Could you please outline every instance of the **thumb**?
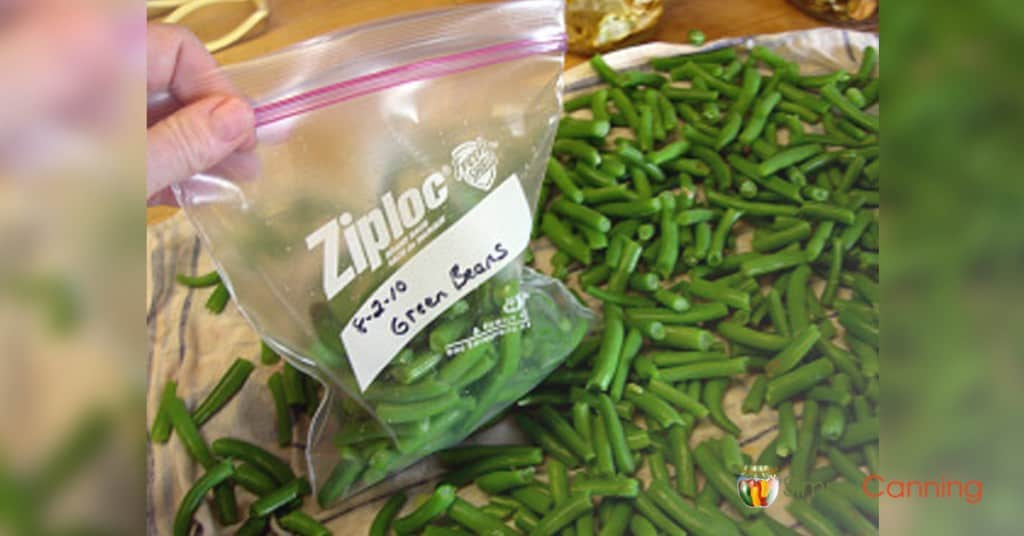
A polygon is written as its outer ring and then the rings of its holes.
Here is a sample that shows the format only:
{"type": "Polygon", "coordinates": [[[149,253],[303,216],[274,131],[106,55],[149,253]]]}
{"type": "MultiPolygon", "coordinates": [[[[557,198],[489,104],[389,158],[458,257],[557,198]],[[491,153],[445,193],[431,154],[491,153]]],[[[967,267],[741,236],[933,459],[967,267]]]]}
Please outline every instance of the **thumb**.
{"type": "Polygon", "coordinates": [[[243,100],[235,97],[216,96],[202,99],[182,108],[149,128],[147,134],[147,198],[173,184],[213,167],[239,148],[251,146],[254,141],[254,115],[250,106],[243,100]]]}

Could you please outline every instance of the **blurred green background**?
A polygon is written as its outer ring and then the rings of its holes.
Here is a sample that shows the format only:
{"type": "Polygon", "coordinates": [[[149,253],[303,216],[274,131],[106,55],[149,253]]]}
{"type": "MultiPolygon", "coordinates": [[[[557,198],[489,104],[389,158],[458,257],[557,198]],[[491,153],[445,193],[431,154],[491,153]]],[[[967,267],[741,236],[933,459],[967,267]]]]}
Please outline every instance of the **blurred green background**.
{"type": "Polygon", "coordinates": [[[980,480],[983,484],[983,499],[973,506],[960,498],[930,499],[882,499],[882,531],[894,534],[1020,534],[1021,507],[1014,505],[1019,496],[1024,467],[1016,458],[1024,433],[1022,413],[1024,396],[1024,187],[1021,134],[1024,123],[1024,71],[1019,54],[1024,48],[1024,13],[1019,2],[990,0],[975,2],[887,2],[882,16],[883,170],[883,307],[883,366],[882,465],[885,479],[916,480],[980,480]]]}
{"type": "MultiPolygon", "coordinates": [[[[142,390],[145,376],[144,243],[141,31],[123,22],[144,20],[140,5],[124,11],[125,2],[63,4],[59,14],[44,13],[46,35],[25,33],[10,15],[0,27],[0,65],[21,76],[0,78],[0,249],[0,416],[0,534],[103,533],[141,534],[145,512],[142,390]],[[56,54],[64,37],[80,52],[69,59],[56,54]],[[102,84],[80,83],[71,75],[93,77],[103,72],[102,84]],[[29,84],[31,99],[16,91],[13,80],[29,84]],[[83,61],[82,55],[115,63],[117,68],[83,61]],[[68,95],[41,90],[88,89],[68,95]],[[61,106],[46,107],[42,97],[53,97],[61,106]]],[[[973,506],[962,499],[882,499],[884,534],[1020,534],[1019,482],[1024,482],[1024,466],[1015,456],[1024,434],[1024,199],[1024,152],[1020,138],[1024,121],[1024,11],[1018,1],[934,2],[888,2],[881,18],[884,109],[883,316],[884,402],[882,446],[883,477],[889,480],[977,479],[983,483],[983,499],[973,506]]],[[[23,3],[48,10],[56,3],[23,3]]]]}

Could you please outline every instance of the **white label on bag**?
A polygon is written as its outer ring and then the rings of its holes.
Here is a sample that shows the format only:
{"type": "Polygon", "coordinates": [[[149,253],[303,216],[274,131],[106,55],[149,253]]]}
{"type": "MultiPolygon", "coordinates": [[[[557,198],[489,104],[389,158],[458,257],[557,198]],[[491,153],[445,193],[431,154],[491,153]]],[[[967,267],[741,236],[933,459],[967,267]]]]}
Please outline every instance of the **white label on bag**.
{"type": "Polygon", "coordinates": [[[396,271],[362,304],[342,331],[341,336],[360,390],[365,390],[392,359],[412,338],[455,302],[472,291],[515,259],[528,245],[532,221],[529,207],[518,177],[512,175],[396,271]]]}

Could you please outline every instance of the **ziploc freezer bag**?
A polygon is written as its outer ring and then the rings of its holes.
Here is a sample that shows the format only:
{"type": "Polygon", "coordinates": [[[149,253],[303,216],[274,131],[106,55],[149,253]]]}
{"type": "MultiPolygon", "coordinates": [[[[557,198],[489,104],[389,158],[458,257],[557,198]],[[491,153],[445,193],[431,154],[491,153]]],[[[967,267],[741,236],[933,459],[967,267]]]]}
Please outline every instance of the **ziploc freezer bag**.
{"type": "Polygon", "coordinates": [[[523,267],[535,206],[558,121],[565,36],[562,1],[530,0],[426,12],[325,35],[265,57],[227,68],[227,76],[255,105],[259,145],[254,153],[176,186],[175,195],[199,231],[240,309],[265,341],[297,367],[323,381],[331,394],[316,415],[307,443],[310,474],[323,506],[372,483],[432,452],[458,442],[549,374],[579,342],[594,318],[561,283],[523,267]],[[338,448],[320,448],[328,440],[338,448]]]}

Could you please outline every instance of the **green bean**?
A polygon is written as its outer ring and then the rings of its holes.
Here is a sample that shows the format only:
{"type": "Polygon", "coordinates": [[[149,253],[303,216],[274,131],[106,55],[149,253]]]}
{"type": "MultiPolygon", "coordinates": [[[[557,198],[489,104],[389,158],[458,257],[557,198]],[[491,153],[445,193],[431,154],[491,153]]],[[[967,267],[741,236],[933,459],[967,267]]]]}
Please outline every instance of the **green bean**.
{"type": "Polygon", "coordinates": [[[650,59],[650,64],[655,70],[666,71],[689,62],[710,63],[723,63],[737,59],[737,53],[735,48],[731,46],[726,46],[716,49],[695,53],[668,57],[656,58],[650,59]]]}
{"type": "Polygon", "coordinates": [[[593,502],[588,492],[573,494],[569,499],[544,515],[530,532],[531,535],[542,536],[549,536],[558,533],[561,529],[570,525],[578,518],[589,513],[593,510],[593,502]]]}
{"type": "Polygon", "coordinates": [[[857,73],[853,79],[858,82],[862,83],[867,81],[873,76],[877,60],[877,49],[872,46],[868,46],[863,51],[861,59],[861,63],[857,73]]]}
{"type": "Polygon", "coordinates": [[[284,484],[294,479],[295,475],[284,461],[256,445],[241,440],[230,438],[221,438],[214,441],[211,445],[211,451],[219,457],[230,458],[249,463],[273,477],[277,484],[284,484]]]}
{"type": "Polygon", "coordinates": [[[816,493],[812,499],[812,504],[820,511],[854,534],[866,534],[878,532],[878,528],[859,513],[851,503],[837,493],[826,488],[820,492],[816,493]]]}
{"type": "Polygon", "coordinates": [[[856,421],[847,425],[846,430],[839,442],[839,446],[844,449],[848,449],[860,446],[866,443],[877,441],[879,421],[877,417],[870,417],[872,418],[863,419],[856,421]]]}
{"type": "Polygon", "coordinates": [[[729,189],[732,185],[732,175],[731,170],[726,163],[716,151],[704,146],[697,146],[692,149],[693,155],[705,163],[711,171],[712,175],[715,179],[717,188],[722,189],[729,189]]]}
{"type": "Polygon", "coordinates": [[[605,313],[605,328],[601,346],[595,362],[591,378],[587,383],[587,388],[606,392],[615,374],[619,357],[622,351],[624,332],[622,311],[619,307],[612,305],[606,305],[604,309],[605,313]]]}
{"type": "Polygon", "coordinates": [[[582,478],[578,477],[574,480],[571,488],[572,494],[587,493],[596,497],[609,497],[634,498],[639,494],[640,486],[639,480],[623,476],[618,475],[614,476],[582,478]]]}
{"type": "Polygon", "coordinates": [[[729,383],[729,378],[719,378],[717,379],[705,382],[702,395],[704,404],[708,408],[710,416],[713,422],[725,431],[731,434],[739,436],[740,432],[739,428],[726,416],[722,405],[722,401],[725,391],[729,383]]]}
{"type": "Polygon", "coordinates": [[[845,429],[845,411],[842,406],[833,404],[826,406],[822,416],[821,431],[821,435],[824,439],[832,441],[839,439],[845,429]]]}
{"type": "MultiPolygon", "coordinates": [[[[563,106],[563,112],[570,113],[585,108],[591,107],[593,99],[599,92],[599,91],[576,96],[564,101],[563,106]]],[[[599,90],[604,91],[607,95],[607,89],[599,90]]]]}
{"type": "Polygon", "coordinates": [[[680,313],[658,308],[629,308],[624,311],[629,322],[656,321],[665,324],[666,328],[670,325],[681,325],[694,324],[718,319],[728,315],[728,310],[723,303],[698,304],[694,305],[685,312],[680,313]]]}
{"type": "Polygon", "coordinates": [[[639,116],[632,102],[621,88],[614,87],[609,90],[609,96],[616,107],[625,119],[627,124],[631,128],[636,129],[639,122],[639,116]]]}
{"type": "Polygon", "coordinates": [[[782,82],[778,85],[778,89],[784,98],[790,102],[797,104],[809,109],[818,114],[823,114],[827,112],[830,106],[828,103],[814,95],[796,87],[786,82],[782,82]]]}
{"type": "Polygon", "coordinates": [[[666,177],[664,173],[659,166],[653,164],[645,159],[644,154],[638,149],[628,144],[624,143],[617,146],[615,154],[628,163],[641,169],[653,180],[660,182],[664,181],[666,177]]]}
{"type": "Polygon", "coordinates": [[[275,406],[277,441],[279,446],[283,447],[289,445],[292,439],[292,422],[290,413],[284,391],[283,380],[280,372],[276,372],[269,377],[267,384],[272,394],[275,406]]]}
{"type": "MultiPolygon", "coordinates": [[[[785,114],[791,114],[796,116],[800,119],[810,124],[818,123],[821,118],[818,114],[811,109],[804,106],[798,103],[786,101],[782,101],[776,106],[778,113],[785,114]]],[[[803,139],[801,135],[798,139],[803,139]]]]}
{"type": "Polygon", "coordinates": [[[807,475],[814,462],[816,451],[815,445],[818,434],[819,404],[815,401],[809,400],[804,402],[803,411],[803,421],[797,435],[797,447],[792,456],[790,467],[790,480],[801,484],[807,481],[807,475]]]}
{"type": "MultiPolygon", "coordinates": [[[[596,206],[596,210],[606,215],[618,217],[638,217],[651,216],[658,213],[661,209],[661,201],[656,197],[653,198],[633,201],[629,201],[606,203],[596,206]]],[[[590,264],[586,262],[583,264],[590,264]]]]}
{"type": "Polygon", "coordinates": [[[712,102],[719,100],[719,92],[705,89],[688,88],[672,86],[666,86],[660,89],[662,94],[671,101],[683,101],[712,102]]]}
{"type": "Polygon", "coordinates": [[[625,72],[619,73],[623,80],[623,88],[634,88],[640,86],[659,87],[668,82],[663,76],[654,73],[639,71],[623,71],[625,72]]]}
{"type": "Polygon", "coordinates": [[[879,360],[877,351],[870,345],[861,341],[855,337],[847,335],[844,339],[852,351],[860,361],[861,370],[866,377],[877,377],[879,373],[879,360]]]}
{"type": "Polygon", "coordinates": [[[541,228],[543,233],[557,246],[575,259],[586,265],[591,264],[591,251],[589,247],[577,237],[573,235],[567,226],[550,213],[545,213],[542,219],[541,228]]]}
{"type": "Polygon", "coordinates": [[[434,492],[431,497],[410,514],[404,517],[395,519],[392,525],[397,534],[408,534],[418,531],[424,526],[445,513],[456,499],[456,490],[454,486],[448,485],[441,485],[434,492]]]}
{"type": "Polygon", "coordinates": [[[758,165],[759,177],[767,177],[782,169],[795,165],[808,159],[822,152],[823,148],[817,144],[809,144],[790,148],[776,154],[758,165]]]}
{"type": "MultiPolygon", "coordinates": [[[[655,504],[676,522],[688,530],[700,535],[709,534],[715,534],[716,525],[711,517],[684,501],[675,491],[670,488],[666,482],[655,481],[650,484],[646,493],[642,496],[655,504]]],[[[644,511],[645,517],[651,517],[644,511]]]]}
{"type": "Polygon", "coordinates": [[[620,400],[631,368],[631,364],[639,351],[643,341],[640,330],[634,329],[630,329],[622,343],[621,352],[617,360],[615,372],[609,388],[609,393],[612,399],[616,401],[620,400]]]}
{"type": "Polygon", "coordinates": [[[658,303],[676,312],[682,312],[686,310],[690,307],[689,301],[684,297],[668,290],[658,288],[653,294],[658,303]]]}
{"type": "MultiPolygon", "coordinates": [[[[206,473],[198,479],[184,496],[175,515],[173,528],[175,536],[186,536],[194,514],[201,504],[205,496],[210,490],[226,481],[233,476],[235,469],[230,460],[225,460],[218,463],[212,463],[207,469],[206,473]]],[[[179,429],[179,437],[181,437],[179,429]]]]}
{"type": "Polygon", "coordinates": [[[750,56],[755,59],[759,60],[774,70],[786,72],[793,71],[792,75],[797,73],[795,71],[799,67],[779,56],[764,46],[759,45],[752,48],[750,52],[750,56]]]}
{"type": "Polygon", "coordinates": [[[629,276],[628,283],[628,287],[632,290],[644,292],[652,292],[659,288],[660,279],[659,279],[658,275],[650,272],[645,273],[641,272],[634,272],[629,276]]]}
{"type": "Polygon", "coordinates": [[[784,374],[776,377],[769,381],[766,392],[766,402],[771,406],[776,406],[781,402],[809,389],[833,373],[835,369],[831,362],[826,359],[818,359],[784,374]]]}
{"type": "Polygon", "coordinates": [[[221,314],[225,308],[227,303],[231,296],[226,286],[222,280],[216,286],[205,303],[205,308],[215,314],[221,314]]]}
{"type": "Polygon", "coordinates": [[[416,356],[410,361],[390,368],[389,374],[399,383],[405,385],[409,385],[417,382],[431,372],[440,363],[443,358],[443,354],[438,351],[426,351],[416,356]]]}
{"type": "Polygon", "coordinates": [[[554,157],[548,158],[547,169],[547,176],[559,191],[570,201],[577,203],[583,203],[583,193],[575,183],[570,178],[565,169],[554,157]]]}
{"type": "Polygon", "coordinates": [[[691,122],[683,125],[683,134],[686,139],[696,144],[703,145],[709,147],[714,147],[717,143],[718,131],[711,132],[707,132],[708,129],[700,129],[696,127],[702,124],[701,123],[691,122]]]}
{"type": "Polygon", "coordinates": [[[700,222],[696,224],[694,233],[695,239],[693,246],[687,249],[688,253],[684,253],[684,260],[689,264],[695,265],[705,258],[711,246],[712,229],[709,223],[705,222],[700,222]]]}
{"type": "Polygon", "coordinates": [[[801,264],[794,269],[787,283],[786,298],[786,303],[787,313],[792,331],[795,333],[803,332],[809,325],[809,319],[807,314],[806,297],[810,268],[805,264],[801,264]]]}
{"type": "Polygon", "coordinates": [[[652,150],[654,141],[654,126],[655,119],[652,111],[650,107],[646,105],[637,106],[639,114],[639,122],[635,130],[637,142],[640,150],[646,152],[652,150]]]}
{"type": "Polygon", "coordinates": [[[275,364],[280,360],[280,356],[269,346],[265,342],[261,341],[261,351],[260,360],[262,364],[267,365],[271,365],[275,364]]]}
{"type": "Polygon", "coordinates": [[[761,350],[774,351],[781,350],[786,347],[789,342],[786,338],[780,335],[754,330],[732,322],[721,322],[717,327],[719,334],[729,340],[743,345],[749,347],[761,350]]]}
{"type": "Polygon", "coordinates": [[[602,170],[597,166],[592,166],[584,162],[578,162],[574,169],[575,175],[589,186],[596,187],[603,187],[614,186],[616,183],[616,178],[602,170]]]}
{"type": "Polygon", "coordinates": [[[603,418],[599,415],[596,415],[592,424],[592,441],[595,454],[595,466],[599,474],[604,474],[609,475],[615,473],[614,457],[612,453],[611,444],[603,418]]]}
{"type": "Polygon", "coordinates": [[[264,517],[284,507],[296,499],[304,495],[308,494],[310,490],[308,481],[302,476],[291,481],[264,495],[250,505],[250,513],[252,517],[264,517]]]}
{"type": "Polygon", "coordinates": [[[787,338],[791,336],[791,332],[786,314],[782,302],[781,294],[776,288],[772,288],[767,295],[766,301],[768,305],[768,314],[777,332],[787,338]]]}
{"type": "Polygon", "coordinates": [[[820,88],[831,84],[848,82],[851,78],[850,74],[844,70],[840,69],[826,74],[811,76],[798,76],[795,81],[798,85],[806,87],[815,87],[820,88]]]}
{"type": "Polygon", "coordinates": [[[722,303],[731,307],[742,310],[750,310],[750,295],[740,290],[730,288],[722,284],[698,278],[693,278],[689,284],[688,289],[693,295],[710,300],[722,303]]]}
{"type": "Polygon", "coordinates": [[[835,222],[827,220],[818,223],[813,234],[805,246],[804,253],[807,262],[814,262],[819,257],[835,226],[835,222]]]}
{"type": "Polygon", "coordinates": [[[671,351],[654,351],[646,354],[657,367],[668,367],[689,364],[699,362],[715,360],[723,360],[727,358],[726,353],[717,351],[695,352],[671,351]]]}
{"type": "Polygon", "coordinates": [[[460,525],[465,527],[479,536],[490,535],[517,536],[517,532],[508,527],[499,519],[482,512],[476,507],[460,498],[456,497],[448,509],[448,517],[460,525]]]}
{"type": "MultiPolygon", "coordinates": [[[[539,519],[527,509],[521,508],[514,513],[513,520],[516,527],[528,533],[534,529],[539,521],[539,519]]],[[[495,518],[495,520],[500,521],[500,519],[495,518]]]]}
{"type": "Polygon", "coordinates": [[[668,162],[666,165],[669,169],[679,172],[703,177],[709,175],[711,171],[709,166],[701,160],[685,158],[678,158],[668,162]]]}
{"type": "Polygon", "coordinates": [[[364,457],[353,448],[346,446],[339,449],[339,455],[340,459],[317,494],[317,500],[321,508],[325,508],[346,493],[352,485],[365,470],[366,464],[364,457]]]}
{"type": "Polygon", "coordinates": [[[708,509],[718,508],[722,500],[721,496],[709,482],[706,482],[696,497],[695,502],[699,508],[708,509]]]}
{"type": "Polygon", "coordinates": [[[860,486],[848,481],[841,481],[833,483],[830,487],[835,493],[848,501],[863,514],[876,522],[879,520],[879,507],[878,500],[864,493],[860,486]]]}
{"type": "Polygon", "coordinates": [[[556,139],[577,138],[602,138],[606,136],[610,129],[610,123],[606,120],[590,119],[578,119],[570,117],[565,117],[560,120],[556,134],[556,139]]]}
{"type": "Polygon", "coordinates": [[[205,274],[192,276],[181,274],[177,274],[175,278],[179,284],[192,288],[202,288],[215,285],[221,282],[221,279],[217,271],[213,270],[205,274]]]}
{"type": "Polygon", "coordinates": [[[821,95],[847,117],[854,122],[868,129],[873,132],[879,132],[879,120],[878,116],[866,113],[850,102],[841,94],[834,84],[828,83],[821,87],[821,95]]]}
{"type": "Polygon", "coordinates": [[[249,517],[237,530],[235,533],[236,536],[259,536],[265,534],[269,523],[269,519],[264,517],[249,517]]]}
{"type": "Polygon", "coordinates": [[[637,195],[633,192],[628,190],[625,185],[616,185],[607,187],[595,188],[583,188],[582,191],[585,204],[597,204],[612,201],[626,201],[639,199],[637,195]]]}
{"type": "Polygon", "coordinates": [[[632,402],[644,412],[648,418],[658,423],[661,427],[666,428],[674,424],[685,425],[680,416],[666,401],[647,391],[643,387],[631,383],[626,386],[624,395],[626,399],[632,402]]]}
{"type": "Polygon", "coordinates": [[[752,202],[728,196],[712,190],[705,193],[710,203],[728,208],[733,208],[746,214],[752,216],[798,216],[799,210],[796,206],[789,205],[766,203],[752,202]]]}
{"type": "Polygon", "coordinates": [[[687,433],[683,426],[670,426],[668,430],[668,450],[671,460],[676,472],[676,488],[681,495],[693,498],[697,494],[696,481],[693,458],[688,443],[687,433]]]}
{"type": "Polygon", "coordinates": [[[491,495],[496,495],[514,488],[527,485],[533,482],[535,471],[532,467],[522,469],[493,471],[479,476],[475,481],[476,485],[482,490],[491,495]]]}
{"type": "Polygon", "coordinates": [[[779,353],[765,365],[765,373],[768,378],[775,378],[795,368],[810,351],[821,337],[821,333],[816,326],[811,325],[802,331],[797,333],[779,353]]]}
{"type": "Polygon", "coordinates": [[[566,217],[579,224],[587,227],[601,233],[605,233],[611,229],[611,221],[602,214],[590,208],[573,202],[563,198],[558,198],[551,203],[550,209],[566,217]]]}
{"type": "Polygon", "coordinates": [[[850,354],[834,345],[829,341],[822,339],[816,343],[817,348],[822,351],[827,359],[838,369],[849,376],[852,381],[854,386],[859,390],[863,390],[866,384],[866,380],[856,365],[856,359],[850,354]]]}
{"type": "Polygon", "coordinates": [[[161,406],[166,411],[174,430],[185,446],[191,458],[196,461],[206,469],[209,470],[217,463],[206,443],[200,435],[195,423],[189,414],[181,398],[172,394],[163,400],[161,406]]]}
{"type": "Polygon", "coordinates": [[[635,462],[626,443],[622,426],[611,399],[602,393],[597,395],[597,404],[596,409],[604,422],[604,426],[612,452],[616,467],[622,472],[632,474],[635,470],[635,462]]]}
{"type": "Polygon", "coordinates": [[[682,411],[690,413],[699,418],[705,417],[708,413],[708,409],[704,406],[696,399],[673,387],[663,379],[651,379],[648,383],[647,388],[650,392],[677,407],[682,411]]]}
{"type": "MultiPolygon", "coordinates": [[[[649,492],[643,492],[634,500],[634,506],[640,513],[646,519],[656,526],[661,533],[676,536],[683,536],[687,533],[663,512],[659,506],[651,498],[649,492]]],[[[667,483],[663,487],[668,488],[667,483]]]]}
{"type": "Polygon", "coordinates": [[[752,115],[743,130],[739,135],[738,140],[745,145],[750,145],[760,136],[769,116],[781,99],[781,94],[776,91],[772,91],[764,94],[754,103],[752,115]]]}
{"type": "MultiPolygon", "coordinates": [[[[566,446],[553,434],[525,415],[517,414],[514,417],[519,428],[536,444],[540,445],[548,454],[572,467],[579,465],[579,460],[573,452],[566,446]]],[[[459,484],[458,480],[449,482],[459,484]]]]}
{"type": "Polygon", "coordinates": [[[788,401],[779,404],[777,409],[779,418],[778,425],[779,432],[775,447],[775,453],[780,457],[788,457],[797,449],[797,433],[795,416],[792,403],[788,401]]]}
{"type": "Polygon", "coordinates": [[[662,480],[666,481],[670,479],[663,451],[665,448],[661,445],[659,445],[649,453],[647,458],[648,462],[648,469],[651,475],[651,480],[662,480]]]}
{"type": "Polygon", "coordinates": [[[614,87],[621,87],[625,81],[622,75],[613,70],[604,60],[600,54],[594,54],[589,61],[591,67],[600,78],[605,82],[614,87]]]}
{"type": "Polygon", "coordinates": [[[809,531],[816,536],[838,536],[841,534],[838,528],[830,521],[825,517],[816,511],[805,502],[798,500],[793,500],[787,504],[786,509],[809,531]]]}
{"type": "Polygon", "coordinates": [[[375,409],[378,417],[383,421],[390,424],[403,423],[422,420],[450,410],[460,403],[460,397],[454,392],[450,391],[440,396],[416,402],[402,403],[383,402],[378,404],[375,409]]]}
{"type": "Polygon", "coordinates": [[[391,528],[392,523],[408,498],[403,491],[398,491],[389,498],[384,505],[378,512],[373,521],[369,531],[369,536],[386,536],[391,528]]]}
{"type": "Polygon", "coordinates": [[[249,462],[245,462],[237,465],[233,477],[234,481],[244,488],[259,496],[264,495],[276,489],[278,485],[269,474],[249,462]]]}
{"type": "Polygon", "coordinates": [[[658,345],[681,349],[705,351],[709,349],[713,341],[712,334],[708,331],[688,326],[679,325],[665,326],[665,339],[658,341],[658,345]]]}
{"type": "Polygon", "coordinates": [[[660,165],[679,158],[687,152],[690,148],[690,143],[686,140],[678,140],[668,144],[657,150],[647,154],[646,159],[653,164],[660,165]]]}
{"type": "Polygon", "coordinates": [[[157,443],[166,443],[171,435],[172,429],[172,423],[169,415],[165,407],[166,401],[176,398],[177,381],[169,380],[164,386],[161,396],[161,401],[153,421],[150,434],[151,440],[157,443]]]}
{"type": "Polygon", "coordinates": [[[757,376],[741,406],[742,412],[746,414],[755,413],[759,413],[764,403],[765,392],[767,385],[767,381],[764,376],[757,376]]]}
{"type": "Polygon", "coordinates": [[[630,518],[632,515],[632,509],[629,503],[624,501],[615,501],[609,500],[602,502],[599,512],[599,517],[601,524],[601,529],[598,534],[600,536],[624,536],[628,527],[630,518]]]}
{"type": "Polygon", "coordinates": [[[634,514],[631,518],[629,524],[630,533],[636,536],[656,536],[658,532],[654,525],[643,516],[634,514]]]}
{"type": "Polygon", "coordinates": [[[559,139],[554,142],[553,147],[554,154],[559,155],[567,155],[572,157],[583,163],[593,166],[598,166],[601,162],[601,157],[597,149],[583,141],[571,139],[559,139]]]}
{"type": "Polygon", "coordinates": [[[458,486],[464,485],[483,475],[497,471],[510,470],[538,465],[543,462],[543,450],[539,448],[531,448],[525,451],[510,451],[506,453],[492,456],[468,463],[456,471],[448,473],[442,481],[458,486]]]}
{"type": "Polygon", "coordinates": [[[800,208],[800,214],[809,218],[819,220],[831,220],[848,225],[853,224],[855,219],[855,213],[848,209],[824,203],[806,202],[800,208]]]}
{"type": "Polygon", "coordinates": [[[578,457],[585,462],[589,462],[594,459],[595,455],[589,444],[574,430],[570,424],[549,406],[544,406],[540,408],[539,416],[541,421],[546,428],[550,431],[568,448],[578,457]]]}
{"type": "Polygon", "coordinates": [[[753,103],[761,86],[762,81],[762,77],[759,71],[753,67],[748,67],[744,69],[744,74],[740,91],[730,109],[730,113],[734,113],[741,118],[743,117],[753,103]]]}

